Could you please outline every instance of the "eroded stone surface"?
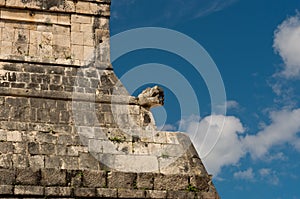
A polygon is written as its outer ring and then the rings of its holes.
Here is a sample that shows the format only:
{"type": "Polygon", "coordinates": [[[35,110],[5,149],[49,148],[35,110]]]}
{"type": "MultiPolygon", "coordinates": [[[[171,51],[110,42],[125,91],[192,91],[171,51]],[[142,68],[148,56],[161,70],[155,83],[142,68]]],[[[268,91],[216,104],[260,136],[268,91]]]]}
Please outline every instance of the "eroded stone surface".
{"type": "Polygon", "coordinates": [[[51,1],[39,0],[0,0],[0,196],[46,198],[44,197],[89,198],[97,197],[118,198],[166,198],[187,197],[218,198],[214,186],[188,136],[182,133],[160,132],[156,130],[155,121],[149,108],[163,104],[163,91],[158,87],[147,89],[136,98],[130,95],[114,73],[110,62],[109,29],[110,0],[55,0],[51,1]],[[196,189],[196,193],[186,191],[192,186],[196,189]]]}

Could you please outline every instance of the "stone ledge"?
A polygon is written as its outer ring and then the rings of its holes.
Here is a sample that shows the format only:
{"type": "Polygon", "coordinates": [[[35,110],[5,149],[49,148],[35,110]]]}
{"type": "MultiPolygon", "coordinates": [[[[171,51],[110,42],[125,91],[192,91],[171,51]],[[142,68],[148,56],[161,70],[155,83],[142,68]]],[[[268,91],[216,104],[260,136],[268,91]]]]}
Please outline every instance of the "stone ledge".
{"type": "Polygon", "coordinates": [[[36,10],[45,12],[58,13],[66,13],[90,15],[106,17],[110,17],[110,7],[111,1],[109,0],[79,0],[76,2],[69,0],[63,1],[65,2],[51,0],[51,1],[42,1],[35,0],[23,3],[21,0],[9,0],[4,3],[0,3],[0,7],[19,9],[36,10]]]}
{"type": "Polygon", "coordinates": [[[123,189],[119,189],[118,192],[118,198],[145,198],[145,191],[143,190],[133,190],[123,189]]]}
{"type": "MultiPolygon", "coordinates": [[[[45,194],[42,186],[49,187],[45,189],[47,194],[51,195],[55,194],[55,190],[64,195],[70,195],[71,191],[70,188],[74,188],[74,179],[79,182],[74,190],[76,196],[83,197],[90,197],[95,196],[97,192],[103,195],[109,195],[105,188],[109,190],[140,190],[132,195],[141,195],[141,190],[149,190],[149,194],[161,194],[166,192],[164,191],[177,191],[188,192],[189,185],[195,187],[195,192],[215,193],[208,187],[203,188],[203,184],[190,184],[193,178],[202,179],[207,185],[211,177],[207,176],[172,175],[155,174],[153,175],[146,173],[130,173],[111,171],[109,172],[100,170],[96,171],[86,170],[49,169],[41,169],[33,170],[30,168],[19,168],[15,169],[0,169],[0,190],[2,190],[0,194],[10,193],[14,185],[15,187],[15,194],[22,195],[26,194],[31,195],[36,195],[45,194]],[[149,184],[144,182],[149,179],[149,184]],[[60,189],[57,187],[64,187],[64,189],[60,189]],[[155,190],[160,192],[152,192],[155,190]]],[[[125,197],[131,191],[122,191],[120,196],[125,197]]]]}
{"type": "Polygon", "coordinates": [[[33,14],[33,11],[27,10],[21,9],[23,10],[16,9],[6,8],[8,7],[2,8],[0,6],[1,16],[1,20],[17,21],[24,22],[39,24],[53,24],[70,26],[71,24],[70,15],[66,14],[49,14],[42,12],[35,11],[33,14]],[[63,19],[68,19],[66,20],[61,20],[63,19]],[[18,14],[15,13],[17,12],[18,14]]]}
{"type": "Polygon", "coordinates": [[[14,190],[14,194],[17,195],[26,195],[39,196],[44,195],[44,187],[38,186],[24,186],[18,185],[16,186],[15,186],[14,190]]]}
{"type": "Polygon", "coordinates": [[[8,195],[13,194],[13,186],[11,185],[0,185],[0,196],[1,194],[4,195],[8,195]]]}
{"type": "Polygon", "coordinates": [[[79,93],[73,94],[72,92],[56,91],[40,91],[28,89],[12,88],[0,87],[0,96],[4,96],[25,97],[38,98],[49,99],[53,99],[71,101],[73,100],[78,101],[101,103],[111,104],[113,98],[114,105],[115,104],[131,104],[136,105],[137,101],[135,97],[129,96],[101,96],[94,94],[83,93],[79,93]]]}
{"type": "Polygon", "coordinates": [[[3,198],[51,198],[51,197],[56,198],[82,199],[87,198],[144,198],[165,199],[169,198],[176,199],[184,199],[182,198],[191,199],[197,199],[195,198],[204,199],[220,199],[216,193],[208,192],[200,192],[174,191],[169,191],[147,190],[118,189],[98,188],[100,189],[86,188],[81,188],[59,187],[45,187],[45,188],[38,186],[16,186],[14,189],[15,191],[13,195],[13,186],[0,186],[0,197],[3,198]]]}
{"type": "Polygon", "coordinates": [[[46,187],[45,190],[45,195],[48,196],[60,196],[64,197],[67,196],[71,196],[72,194],[72,188],[70,187],[46,187]]]}

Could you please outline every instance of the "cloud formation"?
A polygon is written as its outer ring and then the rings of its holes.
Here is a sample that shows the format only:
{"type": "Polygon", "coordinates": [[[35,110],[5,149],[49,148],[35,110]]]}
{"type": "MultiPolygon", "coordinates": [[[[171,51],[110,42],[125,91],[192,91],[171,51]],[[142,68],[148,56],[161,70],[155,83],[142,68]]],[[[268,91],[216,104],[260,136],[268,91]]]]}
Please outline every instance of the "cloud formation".
{"type": "Polygon", "coordinates": [[[269,151],[274,147],[285,144],[289,144],[300,152],[300,139],[298,135],[300,131],[300,124],[299,120],[300,116],[300,109],[295,109],[293,110],[283,110],[270,112],[270,124],[264,126],[262,130],[253,135],[248,135],[244,133],[245,129],[239,119],[233,116],[213,115],[204,118],[199,121],[199,118],[194,116],[188,119],[181,121],[184,131],[188,132],[199,154],[209,173],[217,176],[220,172],[223,166],[236,165],[246,154],[250,154],[253,159],[262,159],[271,161],[275,159],[279,159],[284,160],[284,156],[282,153],[276,154],[269,154],[269,151]]]}
{"type": "Polygon", "coordinates": [[[230,110],[236,110],[240,109],[240,106],[238,102],[234,100],[228,100],[230,101],[226,101],[224,104],[218,105],[216,107],[217,112],[223,112],[223,110],[229,111],[230,110]]]}
{"type": "Polygon", "coordinates": [[[275,52],[277,52],[282,58],[284,62],[284,67],[280,74],[284,76],[286,78],[299,78],[300,76],[300,40],[300,14],[298,13],[296,14],[298,15],[287,18],[282,24],[280,24],[274,34],[274,45],[273,45],[275,52]]]}
{"type": "Polygon", "coordinates": [[[271,123],[262,130],[255,135],[247,135],[243,141],[248,150],[253,158],[261,158],[265,156],[272,147],[283,144],[288,143],[296,147],[299,142],[299,138],[297,135],[298,132],[300,132],[300,124],[299,120],[300,116],[300,109],[296,109],[294,110],[283,110],[276,112],[271,112],[270,117],[271,123]]]}
{"type": "Polygon", "coordinates": [[[196,121],[191,121],[188,123],[186,131],[189,133],[198,152],[209,173],[216,175],[221,171],[221,167],[228,165],[232,165],[237,163],[240,158],[244,156],[245,152],[241,141],[239,135],[245,131],[239,119],[235,117],[230,116],[216,115],[212,115],[202,119],[200,122],[196,121]]]}
{"type": "Polygon", "coordinates": [[[258,172],[260,176],[261,180],[267,181],[269,184],[274,185],[278,185],[279,183],[279,179],[275,171],[270,170],[272,169],[267,168],[263,168],[258,171],[258,172]]]}
{"type": "Polygon", "coordinates": [[[252,168],[250,168],[244,171],[239,171],[234,173],[234,178],[239,179],[248,180],[252,180],[250,181],[254,180],[255,175],[252,168]]]}

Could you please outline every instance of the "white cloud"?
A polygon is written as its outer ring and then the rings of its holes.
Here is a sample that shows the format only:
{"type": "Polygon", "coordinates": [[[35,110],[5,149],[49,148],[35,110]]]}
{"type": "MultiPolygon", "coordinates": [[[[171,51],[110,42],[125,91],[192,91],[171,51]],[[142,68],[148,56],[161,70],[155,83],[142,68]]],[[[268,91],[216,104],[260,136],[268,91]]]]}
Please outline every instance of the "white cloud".
{"type": "Polygon", "coordinates": [[[195,146],[199,154],[209,173],[210,173],[216,176],[221,170],[221,167],[228,165],[232,165],[238,163],[239,159],[245,154],[242,144],[239,137],[239,133],[245,132],[244,129],[239,119],[235,117],[230,116],[216,115],[212,115],[202,119],[200,122],[198,120],[190,121],[186,129],[192,139],[195,146]]]}
{"type": "Polygon", "coordinates": [[[254,169],[250,168],[244,171],[235,172],[234,174],[234,178],[238,179],[249,180],[254,180],[254,176],[255,176],[253,172],[253,170],[254,169]]]}
{"type": "Polygon", "coordinates": [[[266,158],[265,160],[268,162],[271,162],[275,160],[285,161],[288,160],[288,156],[287,158],[283,152],[278,152],[280,153],[271,154],[267,157],[266,158]]]}
{"type": "Polygon", "coordinates": [[[226,101],[224,104],[218,105],[217,104],[216,109],[217,113],[221,113],[225,111],[224,110],[228,111],[229,110],[235,109],[239,109],[240,107],[238,102],[233,100],[228,100],[230,101],[226,101]]]}
{"type": "Polygon", "coordinates": [[[239,103],[237,101],[231,100],[226,102],[228,103],[225,105],[227,105],[227,109],[234,109],[239,108],[239,103]]]}
{"type": "Polygon", "coordinates": [[[181,130],[188,132],[199,154],[209,173],[215,175],[216,177],[224,166],[236,165],[242,157],[249,153],[253,159],[264,158],[265,161],[282,160],[287,160],[283,153],[269,154],[269,151],[274,147],[285,144],[290,144],[300,151],[300,139],[297,135],[300,130],[300,109],[293,110],[283,110],[270,113],[270,124],[264,126],[257,134],[251,135],[244,135],[242,134],[245,130],[242,124],[238,118],[232,116],[212,115],[201,119],[195,116],[180,122],[185,127],[181,130]]]}
{"type": "Polygon", "coordinates": [[[300,139],[294,139],[296,140],[292,141],[292,144],[297,151],[300,152],[300,139]]]}
{"type": "Polygon", "coordinates": [[[259,173],[261,177],[265,177],[269,175],[270,175],[271,171],[271,169],[265,168],[262,169],[261,170],[260,168],[259,173]]]}
{"type": "Polygon", "coordinates": [[[267,181],[269,184],[274,185],[278,185],[279,183],[280,182],[278,177],[275,171],[270,170],[272,169],[267,168],[263,168],[258,171],[258,172],[260,176],[261,180],[267,181]]]}
{"type": "Polygon", "coordinates": [[[239,0],[216,0],[214,1],[209,1],[210,3],[205,9],[198,11],[198,12],[195,16],[195,17],[199,17],[208,15],[212,13],[214,13],[220,11],[237,2],[239,0]]]}
{"type": "Polygon", "coordinates": [[[300,124],[299,120],[300,116],[300,109],[293,110],[284,110],[276,112],[271,112],[270,116],[271,124],[267,126],[262,130],[255,135],[247,135],[243,141],[248,150],[253,158],[261,158],[265,156],[272,147],[283,144],[288,143],[293,144],[296,140],[300,140],[298,139],[297,134],[300,130],[300,124]]]}
{"type": "Polygon", "coordinates": [[[300,15],[298,12],[297,15],[289,18],[285,20],[282,24],[280,24],[275,32],[274,39],[274,44],[273,46],[275,50],[282,58],[284,62],[284,69],[281,73],[284,77],[289,78],[293,78],[300,77],[300,42],[300,15]]]}

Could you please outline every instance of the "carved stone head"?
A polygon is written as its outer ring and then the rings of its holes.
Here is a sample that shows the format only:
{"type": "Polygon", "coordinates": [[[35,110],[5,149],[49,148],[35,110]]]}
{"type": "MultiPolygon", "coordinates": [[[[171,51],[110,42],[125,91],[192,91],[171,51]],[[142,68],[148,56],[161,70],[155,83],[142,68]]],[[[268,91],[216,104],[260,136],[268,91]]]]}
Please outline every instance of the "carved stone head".
{"type": "Polygon", "coordinates": [[[164,92],[162,88],[158,86],[153,86],[155,87],[145,89],[142,93],[138,95],[138,101],[139,105],[145,108],[150,109],[157,106],[163,106],[164,104],[164,92]]]}

